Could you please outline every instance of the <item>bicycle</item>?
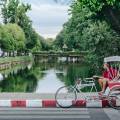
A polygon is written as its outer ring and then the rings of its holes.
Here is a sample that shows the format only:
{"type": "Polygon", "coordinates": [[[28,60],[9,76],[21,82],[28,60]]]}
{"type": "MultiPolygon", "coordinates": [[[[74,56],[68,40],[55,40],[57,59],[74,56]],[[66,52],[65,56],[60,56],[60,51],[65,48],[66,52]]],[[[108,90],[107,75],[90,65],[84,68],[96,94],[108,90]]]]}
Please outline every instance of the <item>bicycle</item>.
{"type": "MultiPolygon", "coordinates": [[[[86,78],[89,79],[93,80],[93,81],[89,81],[89,85],[88,83],[84,84],[83,85],[80,79],[80,81],[76,81],[75,85],[73,86],[65,86],[61,87],[56,91],[55,98],[56,102],[58,106],[63,108],[67,108],[71,107],[75,105],[77,101],[78,93],[81,93],[79,94],[81,99],[81,100],[85,101],[92,100],[107,99],[109,106],[116,109],[120,110],[120,87],[116,88],[118,87],[113,87],[110,91],[109,86],[106,90],[104,95],[102,96],[98,96],[84,95],[84,92],[82,92],[82,89],[89,86],[93,86],[90,88],[94,89],[92,88],[94,87],[96,91],[97,93],[97,91],[94,81],[94,78],[86,78]],[[119,105],[116,105],[116,100],[118,104],[119,102],[119,105]]],[[[91,94],[92,90],[90,90],[89,94],[91,94]]]]}
{"type": "Polygon", "coordinates": [[[71,86],[63,86],[58,89],[55,94],[55,99],[58,105],[59,106],[63,108],[68,108],[75,105],[78,97],[77,95],[79,92],[81,96],[79,97],[82,98],[85,102],[86,98],[87,100],[92,98],[89,97],[84,95],[82,91],[82,89],[86,87],[90,87],[91,85],[90,94],[94,88],[96,92],[97,90],[97,89],[95,85],[94,79],[91,80],[93,81],[85,81],[92,78],[86,78],[83,82],[85,83],[83,84],[82,85],[82,80],[80,79],[76,81],[75,85],[71,86]],[[66,102],[66,104],[63,104],[63,102],[66,102]],[[70,102],[71,101],[73,102],[70,102]]]}

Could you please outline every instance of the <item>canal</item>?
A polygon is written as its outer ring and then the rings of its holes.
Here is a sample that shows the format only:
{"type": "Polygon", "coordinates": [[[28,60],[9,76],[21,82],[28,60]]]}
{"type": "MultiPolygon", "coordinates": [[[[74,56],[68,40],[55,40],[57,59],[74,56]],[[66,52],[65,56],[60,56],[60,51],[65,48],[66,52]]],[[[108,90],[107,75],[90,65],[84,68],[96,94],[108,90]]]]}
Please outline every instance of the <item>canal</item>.
{"type": "Polygon", "coordinates": [[[46,61],[48,62],[39,62],[39,61],[35,63],[28,63],[20,65],[18,65],[15,67],[8,69],[9,70],[0,71],[0,91],[3,92],[16,92],[33,93],[55,93],[58,88],[64,85],[73,85],[76,79],[79,78],[84,78],[89,77],[93,74],[92,73],[90,69],[90,66],[82,62],[81,63],[65,62],[64,61],[58,62],[57,60],[53,62],[46,61]]]}

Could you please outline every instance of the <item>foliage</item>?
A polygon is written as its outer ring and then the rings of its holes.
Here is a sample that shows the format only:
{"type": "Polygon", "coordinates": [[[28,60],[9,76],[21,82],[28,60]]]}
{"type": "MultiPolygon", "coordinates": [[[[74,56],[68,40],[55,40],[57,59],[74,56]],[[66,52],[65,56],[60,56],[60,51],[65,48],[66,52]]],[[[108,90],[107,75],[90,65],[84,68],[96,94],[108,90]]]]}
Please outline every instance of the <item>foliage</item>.
{"type": "Polygon", "coordinates": [[[37,80],[36,76],[32,73],[26,68],[27,69],[22,70],[22,69],[17,71],[17,74],[13,73],[9,74],[7,78],[6,78],[2,81],[0,83],[2,93],[3,92],[31,92],[35,91],[37,84],[37,80]]]}
{"type": "Polygon", "coordinates": [[[120,8],[120,1],[118,0],[77,0],[81,3],[83,3],[81,4],[89,7],[89,8],[95,11],[99,11],[103,8],[107,6],[113,6],[118,8],[119,6],[120,8]]]}
{"type": "Polygon", "coordinates": [[[1,48],[5,51],[12,51],[19,50],[23,50],[25,46],[25,36],[23,30],[16,24],[7,24],[5,25],[1,25],[0,28],[0,42],[1,48]]]}
{"type": "Polygon", "coordinates": [[[99,71],[100,68],[99,68],[103,62],[103,58],[107,56],[118,55],[120,54],[119,52],[120,48],[119,49],[120,41],[120,35],[118,35],[115,31],[111,29],[109,25],[106,22],[102,21],[104,22],[97,21],[97,22],[90,24],[89,27],[83,30],[83,33],[87,33],[82,35],[82,40],[84,48],[84,50],[85,50],[89,51],[89,55],[86,57],[90,58],[87,60],[92,64],[94,68],[98,68],[97,70],[99,71]]]}
{"type": "Polygon", "coordinates": [[[107,21],[112,27],[114,29],[120,34],[120,13],[119,15],[120,11],[120,1],[118,0],[76,0],[81,3],[81,6],[84,6],[89,8],[89,9],[97,14],[96,17],[99,19],[103,19],[107,21]]]}
{"type": "Polygon", "coordinates": [[[26,50],[31,50],[36,51],[34,50],[39,50],[41,49],[40,40],[41,40],[38,34],[32,27],[32,22],[28,16],[27,17],[27,13],[30,9],[31,11],[31,5],[27,4],[20,3],[20,0],[8,0],[8,1],[3,3],[2,12],[3,20],[5,24],[10,23],[15,23],[19,25],[23,30],[25,34],[26,41],[25,44],[26,50]]]}
{"type": "Polygon", "coordinates": [[[44,40],[40,35],[33,30],[34,32],[33,31],[32,39],[34,42],[31,41],[28,45],[32,44],[31,45],[30,47],[33,46],[33,47],[32,51],[36,52],[34,51],[39,51],[43,48],[42,47],[41,41],[44,40]]]}
{"type": "Polygon", "coordinates": [[[20,18],[21,16],[26,15],[26,12],[31,9],[31,6],[29,4],[25,5],[26,4],[20,4],[20,1],[18,0],[8,0],[8,1],[3,3],[2,12],[3,17],[4,21],[5,24],[10,23],[16,23],[16,25],[19,21],[20,23],[22,18],[20,18]]]}
{"type": "Polygon", "coordinates": [[[4,25],[5,30],[6,28],[7,33],[11,34],[13,38],[14,42],[13,44],[15,49],[15,50],[20,51],[18,50],[23,50],[25,47],[25,41],[26,43],[25,39],[25,35],[22,29],[21,30],[21,26],[20,28],[17,24],[8,24],[4,25]]]}
{"type": "MultiPolygon", "coordinates": [[[[62,31],[60,32],[56,38],[55,43],[56,47],[62,50],[63,45],[66,44],[68,48],[67,50],[82,51],[88,51],[88,55],[86,57],[86,61],[87,61],[96,69],[97,67],[99,71],[104,57],[112,55],[119,55],[120,37],[119,33],[114,30],[109,23],[104,17],[101,20],[100,18],[101,16],[100,11],[91,10],[89,6],[90,5],[86,5],[88,1],[89,4],[91,0],[90,1],[86,0],[77,0],[79,1],[74,1],[71,6],[70,11],[71,17],[68,21],[68,22],[64,24],[62,31]],[[87,1],[86,3],[84,2],[87,1]]],[[[109,3],[109,5],[113,6],[116,4],[109,3]]],[[[98,72],[97,69],[96,72],[98,72]]],[[[94,0],[97,1],[99,0],[94,0]]]]}
{"type": "Polygon", "coordinates": [[[33,61],[33,60],[32,56],[18,56],[14,57],[8,57],[2,58],[1,56],[0,60],[0,64],[2,64],[4,60],[4,63],[8,63],[9,62],[13,63],[15,61],[23,61],[28,62],[29,61],[33,61]]]}
{"type": "Polygon", "coordinates": [[[77,2],[76,4],[76,2],[72,4],[71,7],[71,17],[68,22],[64,24],[63,29],[56,38],[55,45],[56,43],[56,46],[60,48],[61,50],[64,44],[66,44],[68,48],[68,50],[80,50],[78,51],[82,50],[83,47],[81,42],[82,30],[88,26],[89,23],[90,25],[92,20],[90,19],[89,19],[92,15],[93,13],[89,11],[90,10],[86,8],[82,8],[80,3],[77,2]]]}
{"type": "Polygon", "coordinates": [[[42,50],[44,51],[48,51],[53,49],[53,45],[52,47],[53,43],[53,40],[49,39],[47,39],[41,38],[41,42],[42,50]]]}
{"type": "Polygon", "coordinates": [[[81,32],[83,32],[82,39],[83,45],[85,50],[89,50],[101,56],[103,55],[104,56],[115,55],[119,54],[120,37],[115,31],[111,29],[109,25],[104,21],[102,22],[99,21],[95,22],[91,24],[86,28],[81,32]]]}

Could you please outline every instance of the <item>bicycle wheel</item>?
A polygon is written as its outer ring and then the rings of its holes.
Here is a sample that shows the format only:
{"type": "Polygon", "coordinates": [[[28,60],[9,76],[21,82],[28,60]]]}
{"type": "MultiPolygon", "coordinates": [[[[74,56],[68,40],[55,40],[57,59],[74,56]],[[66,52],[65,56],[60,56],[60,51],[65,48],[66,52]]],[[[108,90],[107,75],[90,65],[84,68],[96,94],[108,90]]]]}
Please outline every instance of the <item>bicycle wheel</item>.
{"type": "Polygon", "coordinates": [[[108,99],[109,104],[112,108],[120,110],[120,88],[115,88],[111,90],[109,94],[108,99]]]}
{"type": "Polygon", "coordinates": [[[70,86],[71,87],[64,86],[62,87],[60,87],[57,91],[55,95],[55,99],[57,103],[57,105],[63,108],[68,108],[75,104],[77,97],[76,93],[74,89],[74,87],[70,86]]]}

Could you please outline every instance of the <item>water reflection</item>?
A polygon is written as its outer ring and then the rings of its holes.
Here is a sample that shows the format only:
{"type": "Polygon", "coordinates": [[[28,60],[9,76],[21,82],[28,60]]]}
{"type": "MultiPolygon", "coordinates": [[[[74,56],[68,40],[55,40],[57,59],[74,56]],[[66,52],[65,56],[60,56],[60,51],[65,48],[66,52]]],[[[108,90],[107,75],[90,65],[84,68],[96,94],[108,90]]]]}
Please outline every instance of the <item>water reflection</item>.
{"type": "Polygon", "coordinates": [[[37,63],[32,65],[30,64],[23,65],[15,67],[5,71],[1,71],[0,91],[3,92],[26,92],[45,93],[55,93],[58,88],[64,85],[73,85],[75,81],[78,77],[83,78],[92,76],[91,75],[91,71],[89,66],[85,64],[81,63],[71,63],[59,62],[61,63],[56,62],[52,63],[53,62],[45,62],[43,63],[37,63]]]}
{"type": "Polygon", "coordinates": [[[2,74],[0,74],[0,81],[2,81],[4,79],[2,74]]]}
{"type": "Polygon", "coordinates": [[[78,78],[82,78],[83,80],[83,78],[91,76],[90,70],[88,65],[77,63],[66,63],[68,64],[64,63],[40,63],[38,64],[37,62],[36,66],[41,68],[41,72],[40,73],[44,74],[44,77],[38,80],[38,82],[37,87],[35,92],[40,93],[55,93],[58,88],[65,85],[72,85],[74,84],[76,79],[78,78]]]}
{"type": "Polygon", "coordinates": [[[53,93],[60,87],[64,85],[65,84],[61,81],[59,79],[56,74],[55,69],[52,69],[45,71],[46,75],[40,80],[39,79],[38,84],[35,92],[38,93],[53,93]]]}
{"type": "Polygon", "coordinates": [[[31,92],[35,91],[37,85],[37,81],[36,76],[27,68],[28,67],[26,66],[30,64],[23,64],[24,65],[20,65],[10,69],[9,70],[1,71],[3,78],[2,82],[1,80],[0,83],[0,91],[3,92],[31,92]]]}

